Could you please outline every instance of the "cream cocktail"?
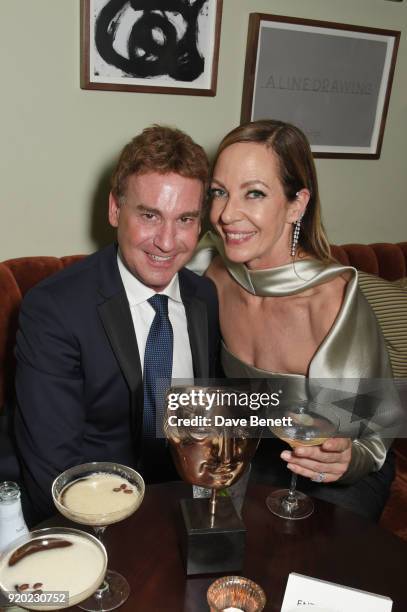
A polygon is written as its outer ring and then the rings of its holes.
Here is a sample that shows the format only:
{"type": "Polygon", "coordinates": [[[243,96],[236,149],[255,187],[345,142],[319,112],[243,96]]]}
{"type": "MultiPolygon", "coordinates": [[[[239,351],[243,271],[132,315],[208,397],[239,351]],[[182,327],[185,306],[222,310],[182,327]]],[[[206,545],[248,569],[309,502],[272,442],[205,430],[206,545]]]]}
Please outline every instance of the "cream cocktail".
{"type": "MultiPolygon", "coordinates": [[[[124,465],[108,462],[93,462],[72,467],[56,478],[52,486],[52,494],[55,505],[61,513],[69,519],[81,524],[92,526],[97,536],[101,538],[106,526],[124,519],[128,517],[137,510],[143,500],[145,488],[143,478],[134,470],[124,465]]],[[[96,589],[94,595],[81,603],[80,608],[92,612],[103,610],[105,612],[117,608],[127,599],[130,592],[130,588],[125,578],[121,574],[107,569],[105,579],[100,587],[96,589]]]]}
{"type": "Polygon", "coordinates": [[[11,544],[0,559],[0,585],[2,589],[11,593],[16,598],[10,603],[29,608],[34,601],[36,610],[53,610],[75,605],[90,596],[97,589],[104,578],[107,564],[107,557],[105,549],[98,539],[91,535],[75,529],[61,528],[51,528],[31,532],[11,544]],[[59,593],[47,601],[47,595],[50,591],[59,593]],[[62,592],[68,592],[69,596],[67,601],[62,592]]]}
{"type": "Polygon", "coordinates": [[[96,472],[72,481],[63,488],[56,499],[57,506],[61,513],[72,520],[83,524],[100,526],[114,523],[125,519],[137,509],[141,502],[142,494],[134,485],[130,484],[129,480],[113,473],[96,472]]]}

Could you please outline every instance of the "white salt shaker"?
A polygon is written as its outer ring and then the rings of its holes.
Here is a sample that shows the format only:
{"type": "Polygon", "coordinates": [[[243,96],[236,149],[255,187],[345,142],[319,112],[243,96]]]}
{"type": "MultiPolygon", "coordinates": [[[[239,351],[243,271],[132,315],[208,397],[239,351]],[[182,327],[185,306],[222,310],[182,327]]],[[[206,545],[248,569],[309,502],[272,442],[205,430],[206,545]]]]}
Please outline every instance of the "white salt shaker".
{"type": "Polygon", "coordinates": [[[6,548],[12,541],[29,532],[25,522],[22,510],[21,501],[21,494],[20,489],[17,483],[10,481],[5,481],[0,484],[0,552],[6,548]]]}

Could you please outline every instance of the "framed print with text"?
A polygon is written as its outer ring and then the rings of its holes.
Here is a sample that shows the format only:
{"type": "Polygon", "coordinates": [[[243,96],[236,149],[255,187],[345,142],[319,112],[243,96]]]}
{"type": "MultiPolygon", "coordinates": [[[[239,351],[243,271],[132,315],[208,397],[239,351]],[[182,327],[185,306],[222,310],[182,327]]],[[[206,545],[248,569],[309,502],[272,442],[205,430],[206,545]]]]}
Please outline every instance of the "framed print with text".
{"type": "Polygon", "coordinates": [[[379,158],[380,154],[394,73],[400,33],[397,31],[255,13],[250,15],[243,92],[241,122],[262,119],[277,119],[291,123],[302,129],[309,140],[315,157],[348,158],[379,158]]]}
{"type": "Polygon", "coordinates": [[[216,96],[217,74],[222,8],[222,0],[82,0],[81,11],[82,27],[81,48],[81,88],[86,89],[216,96]]]}

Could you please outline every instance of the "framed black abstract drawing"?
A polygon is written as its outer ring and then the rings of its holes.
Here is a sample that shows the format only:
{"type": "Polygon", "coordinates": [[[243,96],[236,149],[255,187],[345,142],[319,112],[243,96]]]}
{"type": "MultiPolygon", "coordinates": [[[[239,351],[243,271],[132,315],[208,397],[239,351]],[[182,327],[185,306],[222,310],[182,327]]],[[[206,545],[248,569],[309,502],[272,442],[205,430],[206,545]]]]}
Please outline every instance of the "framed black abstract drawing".
{"type": "Polygon", "coordinates": [[[216,90],[222,7],[222,0],[81,0],[81,30],[81,88],[86,89],[215,96],[216,90]]]}
{"type": "Polygon", "coordinates": [[[308,138],[315,157],[378,159],[380,155],[400,36],[400,32],[375,28],[265,14],[250,14],[241,117],[242,122],[260,119],[276,119],[291,123],[302,129],[308,138]]]}

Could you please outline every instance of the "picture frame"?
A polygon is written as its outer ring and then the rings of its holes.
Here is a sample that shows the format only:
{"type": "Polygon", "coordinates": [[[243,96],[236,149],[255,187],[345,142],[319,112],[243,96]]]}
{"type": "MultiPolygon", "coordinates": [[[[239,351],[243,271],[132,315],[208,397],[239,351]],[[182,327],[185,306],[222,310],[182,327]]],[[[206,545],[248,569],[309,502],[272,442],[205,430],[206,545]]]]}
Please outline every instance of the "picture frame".
{"type": "Polygon", "coordinates": [[[325,158],[351,158],[378,159],[380,155],[395,68],[400,35],[399,31],[389,30],[259,13],[251,13],[249,20],[241,115],[241,123],[258,119],[275,119],[291,123],[303,130],[310,142],[314,157],[325,158]]]}
{"type": "Polygon", "coordinates": [[[222,8],[223,0],[124,0],[81,0],[81,89],[209,96],[216,95],[222,8]]]}

